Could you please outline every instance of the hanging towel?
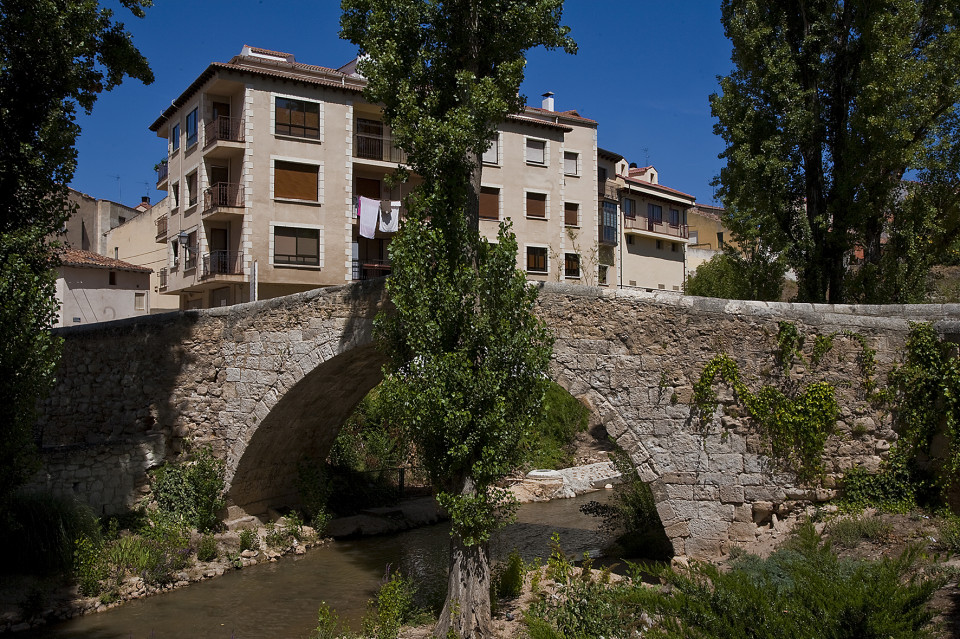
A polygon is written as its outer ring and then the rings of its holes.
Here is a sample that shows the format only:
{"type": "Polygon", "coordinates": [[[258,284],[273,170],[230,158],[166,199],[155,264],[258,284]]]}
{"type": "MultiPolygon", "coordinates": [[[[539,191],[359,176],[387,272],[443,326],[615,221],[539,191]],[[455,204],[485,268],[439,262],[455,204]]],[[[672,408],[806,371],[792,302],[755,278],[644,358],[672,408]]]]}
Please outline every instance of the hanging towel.
{"type": "Polygon", "coordinates": [[[398,224],[401,202],[399,201],[391,201],[389,209],[382,207],[381,212],[379,230],[385,233],[394,233],[398,231],[398,224]]]}
{"type": "Polygon", "coordinates": [[[359,232],[362,237],[374,239],[377,226],[380,209],[380,205],[379,201],[360,196],[358,199],[358,212],[360,220],[359,225],[359,232]]]}

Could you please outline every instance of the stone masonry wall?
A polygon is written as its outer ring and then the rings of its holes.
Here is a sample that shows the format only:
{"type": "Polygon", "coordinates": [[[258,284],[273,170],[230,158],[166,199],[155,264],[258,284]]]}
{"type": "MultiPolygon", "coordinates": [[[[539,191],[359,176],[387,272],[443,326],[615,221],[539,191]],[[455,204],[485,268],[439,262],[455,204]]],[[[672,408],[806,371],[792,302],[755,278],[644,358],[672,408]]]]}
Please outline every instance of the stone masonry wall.
{"type": "MultiPolygon", "coordinates": [[[[868,403],[859,361],[862,350],[855,332],[877,351],[875,379],[881,383],[902,352],[910,321],[928,321],[953,340],[960,331],[960,305],[846,306],[744,302],[549,284],[542,286],[538,312],[556,334],[553,376],[585,403],[635,461],[644,480],[651,482],[661,518],[678,554],[707,558],[751,537],[774,515],[832,497],[837,480],[850,466],[876,468],[896,436],[890,414],[868,403]],[[727,388],[717,387],[725,409],[706,425],[690,416],[692,389],[706,363],[720,351],[733,356],[752,391],[767,383],[802,387],[818,379],[835,384],[842,416],[826,446],[827,477],[821,489],[795,485],[793,475],[766,457],[762,441],[727,388]],[[837,333],[833,347],[817,367],[800,362],[783,378],[773,358],[779,321],[792,321],[805,336],[807,362],[815,334],[837,333]]],[[[270,505],[295,504],[295,464],[303,457],[324,457],[346,415],[380,378],[381,357],[371,343],[372,319],[384,302],[383,283],[361,283],[221,309],[187,312],[60,331],[66,340],[56,389],[43,404],[39,428],[45,465],[34,485],[87,500],[98,512],[113,513],[129,506],[147,490],[147,471],[191,445],[209,445],[227,462],[228,502],[250,513],[261,513],[270,505]]]]}

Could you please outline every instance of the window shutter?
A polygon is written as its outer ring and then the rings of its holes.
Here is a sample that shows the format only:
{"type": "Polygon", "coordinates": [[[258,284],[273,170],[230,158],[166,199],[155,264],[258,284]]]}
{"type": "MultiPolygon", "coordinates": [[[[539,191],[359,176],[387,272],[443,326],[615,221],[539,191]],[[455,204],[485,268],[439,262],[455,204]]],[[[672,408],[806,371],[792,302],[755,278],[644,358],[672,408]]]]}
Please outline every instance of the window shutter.
{"type": "Polygon", "coordinates": [[[318,166],[276,161],[275,166],[275,184],[274,193],[277,198],[297,199],[301,200],[318,201],[318,166]]]}
{"type": "Polygon", "coordinates": [[[546,194],[532,193],[527,193],[527,208],[526,215],[529,217],[533,217],[546,218],[546,194]]]}
{"type": "Polygon", "coordinates": [[[491,187],[481,187],[479,202],[479,218],[486,219],[499,220],[499,201],[500,189],[491,187]]]}

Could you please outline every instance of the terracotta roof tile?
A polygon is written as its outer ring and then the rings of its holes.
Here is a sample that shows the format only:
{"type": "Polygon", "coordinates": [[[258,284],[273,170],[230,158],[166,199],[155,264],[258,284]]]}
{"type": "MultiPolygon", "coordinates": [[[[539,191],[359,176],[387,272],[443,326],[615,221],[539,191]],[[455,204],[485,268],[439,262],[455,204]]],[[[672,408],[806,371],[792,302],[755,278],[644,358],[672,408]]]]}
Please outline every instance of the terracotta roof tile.
{"type": "Polygon", "coordinates": [[[516,114],[512,114],[507,116],[507,120],[521,122],[527,124],[549,128],[556,129],[567,132],[572,132],[572,127],[566,125],[544,120],[537,118],[516,114]]]}
{"type": "Polygon", "coordinates": [[[671,194],[680,196],[691,200],[695,200],[695,196],[683,192],[660,184],[653,184],[644,180],[638,179],[634,177],[626,177],[625,180],[629,183],[665,192],[671,194]]]}
{"type": "Polygon", "coordinates": [[[589,123],[597,124],[597,121],[581,116],[579,114],[576,110],[558,111],[553,111],[537,107],[527,106],[526,110],[553,116],[558,116],[569,119],[578,120],[589,123]]]}
{"type": "Polygon", "coordinates": [[[289,58],[292,54],[286,52],[282,52],[274,51],[257,47],[250,46],[251,53],[285,58],[289,58]]]}
{"type": "Polygon", "coordinates": [[[62,265],[75,267],[98,268],[127,271],[151,273],[152,269],[148,267],[139,266],[104,256],[88,251],[77,249],[65,249],[61,254],[62,265]]]}

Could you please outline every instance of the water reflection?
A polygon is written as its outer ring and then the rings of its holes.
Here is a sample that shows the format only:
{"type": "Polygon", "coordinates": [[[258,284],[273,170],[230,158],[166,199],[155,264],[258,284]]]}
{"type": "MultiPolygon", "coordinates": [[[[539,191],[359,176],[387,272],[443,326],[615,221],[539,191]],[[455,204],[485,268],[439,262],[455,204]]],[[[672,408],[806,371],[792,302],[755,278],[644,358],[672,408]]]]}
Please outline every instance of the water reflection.
{"type": "MultiPolygon", "coordinates": [[[[373,596],[388,565],[415,579],[429,593],[442,598],[448,550],[449,524],[439,524],[391,536],[341,541],[277,563],[255,566],[169,593],[128,603],[109,612],[78,618],[39,633],[19,635],[23,637],[89,638],[94,639],[160,639],[190,637],[234,639],[290,637],[307,637],[316,624],[316,611],[322,600],[338,611],[341,619],[357,629],[367,601],[373,596]]],[[[578,507],[591,499],[605,500],[609,494],[597,493],[572,499],[522,506],[516,523],[501,531],[490,543],[493,559],[504,558],[515,546],[526,560],[548,556],[551,533],[559,532],[565,553],[575,556],[597,553],[605,540],[596,531],[596,519],[581,514],[578,507]]]]}

